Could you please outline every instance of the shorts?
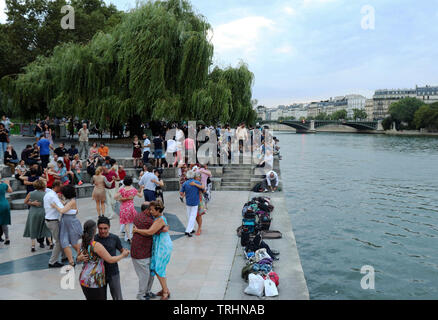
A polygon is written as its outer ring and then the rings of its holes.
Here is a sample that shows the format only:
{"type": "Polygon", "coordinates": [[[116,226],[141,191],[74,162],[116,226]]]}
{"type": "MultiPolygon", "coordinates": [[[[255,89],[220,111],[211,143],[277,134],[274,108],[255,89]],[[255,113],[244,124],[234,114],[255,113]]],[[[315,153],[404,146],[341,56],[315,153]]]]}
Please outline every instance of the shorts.
{"type": "Polygon", "coordinates": [[[154,201],[156,200],[156,196],[155,191],[145,189],[144,191],[143,189],[144,194],[144,198],[146,202],[154,201]]]}
{"type": "Polygon", "coordinates": [[[157,149],[159,150],[154,150],[154,155],[155,159],[161,159],[163,154],[163,153],[162,149],[157,149]]]}
{"type": "Polygon", "coordinates": [[[40,138],[42,134],[41,132],[36,132],[35,134],[36,138],[40,138]]]}

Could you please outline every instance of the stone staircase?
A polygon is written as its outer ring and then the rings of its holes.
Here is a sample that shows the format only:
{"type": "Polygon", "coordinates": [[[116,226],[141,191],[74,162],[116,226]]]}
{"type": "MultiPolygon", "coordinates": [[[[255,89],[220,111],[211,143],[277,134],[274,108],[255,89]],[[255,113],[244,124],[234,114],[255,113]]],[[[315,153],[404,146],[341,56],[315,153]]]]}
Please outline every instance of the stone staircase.
{"type": "Polygon", "coordinates": [[[223,172],[221,184],[221,190],[226,191],[246,191],[250,189],[250,185],[253,169],[253,165],[246,165],[240,164],[242,165],[231,165],[224,167],[223,172]]]}
{"type": "MultiPolygon", "coordinates": [[[[223,166],[219,165],[209,166],[209,170],[212,172],[213,191],[217,190],[230,191],[248,191],[252,189],[256,183],[262,180],[263,175],[255,175],[254,170],[255,164],[228,164],[223,166]]],[[[28,206],[23,203],[26,196],[26,187],[19,181],[13,177],[9,167],[0,164],[0,171],[4,180],[9,180],[13,192],[6,195],[12,210],[26,210],[28,206]]],[[[164,181],[164,191],[179,191],[179,185],[178,168],[164,168],[162,177],[164,181]]],[[[94,187],[90,182],[91,178],[84,169],[82,173],[83,183],[81,186],[75,186],[78,198],[91,198],[94,187]]],[[[133,158],[125,158],[121,159],[116,159],[119,165],[123,165],[127,175],[131,175],[134,181],[133,186],[138,188],[139,176],[141,169],[134,168],[133,162],[133,158]]],[[[277,161],[277,167],[274,162],[274,168],[278,169],[278,159],[277,161]]],[[[82,167],[86,168],[85,160],[82,167]]]]}

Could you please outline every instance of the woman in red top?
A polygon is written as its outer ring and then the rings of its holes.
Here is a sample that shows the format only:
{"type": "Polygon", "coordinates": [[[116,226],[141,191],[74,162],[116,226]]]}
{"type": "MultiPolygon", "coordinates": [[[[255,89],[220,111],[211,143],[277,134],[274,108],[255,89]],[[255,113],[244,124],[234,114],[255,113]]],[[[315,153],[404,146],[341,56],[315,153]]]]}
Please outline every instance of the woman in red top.
{"type": "Polygon", "coordinates": [[[119,178],[122,182],[125,177],[126,177],[126,173],[122,165],[120,165],[118,169],[118,172],[119,178]]]}
{"type": "Polygon", "coordinates": [[[45,170],[45,174],[47,182],[47,188],[49,188],[51,189],[55,180],[55,174],[54,167],[53,163],[49,163],[47,168],[45,170]]]}
{"type": "Polygon", "coordinates": [[[73,183],[74,179],[74,174],[71,169],[71,160],[69,159],[69,155],[70,154],[66,153],[63,158],[64,164],[66,168],[67,172],[67,176],[68,175],[71,182],[73,183]]]}

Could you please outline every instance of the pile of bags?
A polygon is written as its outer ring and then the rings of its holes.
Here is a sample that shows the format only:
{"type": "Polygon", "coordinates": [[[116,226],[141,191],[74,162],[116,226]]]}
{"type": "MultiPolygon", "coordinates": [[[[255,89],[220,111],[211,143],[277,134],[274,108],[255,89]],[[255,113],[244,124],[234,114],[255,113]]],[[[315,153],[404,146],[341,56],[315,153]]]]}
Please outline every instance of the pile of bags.
{"type": "Polygon", "coordinates": [[[242,241],[246,241],[250,236],[255,234],[259,231],[262,230],[266,231],[270,229],[271,221],[272,221],[271,214],[274,208],[274,207],[271,203],[270,198],[264,197],[254,197],[248,202],[243,206],[242,213],[243,218],[242,221],[241,233],[242,241]]]}
{"type": "Polygon", "coordinates": [[[278,256],[279,252],[270,248],[268,244],[263,241],[262,236],[263,232],[269,230],[272,219],[270,216],[274,208],[269,198],[260,197],[256,197],[244,205],[242,212],[243,218],[240,232],[241,236],[241,243],[247,261],[246,266],[241,270],[241,275],[244,280],[248,281],[249,285],[243,292],[250,295],[273,297],[278,295],[279,276],[273,270],[273,265],[274,261],[279,260],[278,256]]]}
{"type": "Polygon", "coordinates": [[[272,297],[278,295],[279,276],[273,270],[273,263],[274,259],[269,256],[266,248],[262,248],[254,252],[248,252],[246,255],[248,261],[245,267],[243,267],[241,274],[242,278],[248,281],[249,285],[244,291],[246,294],[253,295],[260,297],[264,295],[267,297],[272,297]]]}

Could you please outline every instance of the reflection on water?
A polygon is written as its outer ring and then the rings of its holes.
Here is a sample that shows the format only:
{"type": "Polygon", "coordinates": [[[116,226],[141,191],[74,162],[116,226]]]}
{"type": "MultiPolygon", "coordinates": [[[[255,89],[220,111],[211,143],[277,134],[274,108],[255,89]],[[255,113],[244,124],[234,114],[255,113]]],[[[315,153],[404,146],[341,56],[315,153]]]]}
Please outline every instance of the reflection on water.
{"type": "Polygon", "coordinates": [[[313,134],[278,133],[283,159],[281,163],[282,177],[301,260],[312,299],[438,299],[438,256],[436,252],[438,243],[438,139],[433,137],[405,137],[377,135],[317,133],[313,134]],[[359,271],[363,265],[372,265],[375,270],[375,290],[363,290],[359,284],[363,276],[359,271]]]}

